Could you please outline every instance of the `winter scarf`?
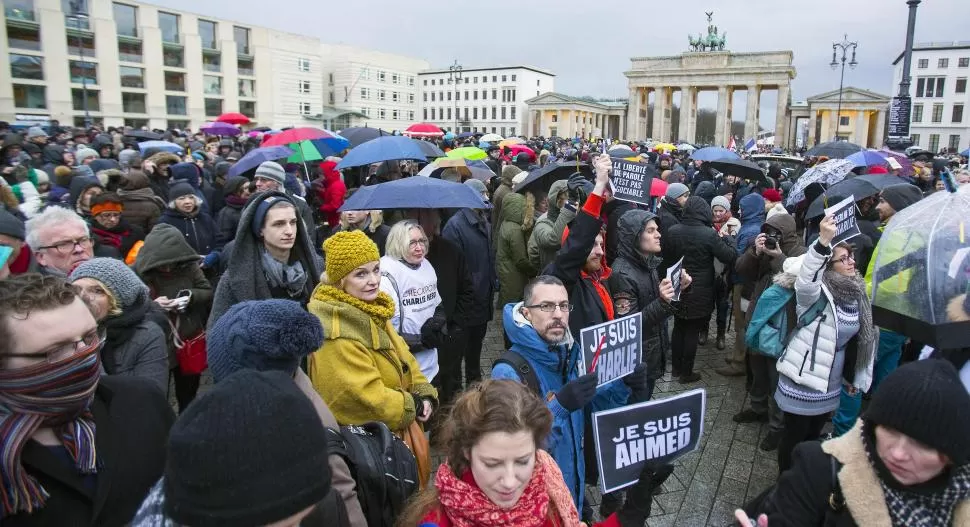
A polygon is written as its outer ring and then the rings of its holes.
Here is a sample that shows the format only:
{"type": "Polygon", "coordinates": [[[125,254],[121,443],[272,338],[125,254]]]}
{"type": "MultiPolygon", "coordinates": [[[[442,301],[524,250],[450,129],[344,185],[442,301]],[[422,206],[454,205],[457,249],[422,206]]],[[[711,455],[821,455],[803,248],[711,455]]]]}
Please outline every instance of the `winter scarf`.
{"type": "Polygon", "coordinates": [[[442,463],[435,476],[435,483],[441,504],[452,524],[456,527],[503,526],[538,527],[546,524],[551,514],[561,519],[560,525],[572,526],[580,524],[578,515],[569,492],[562,483],[562,477],[552,457],[544,451],[537,450],[533,475],[515,506],[510,509],[504,509],[493,503],[475,483],[470,470],[466,470],[460,479],[453,473],[447,463],[442,463]]]}
{"type": "Polygon", "coordinates": [[[145,295],[140,294],[138,302],[131,306],[124,306],[122,314],[105,319],[103,326],[105,330],[105,338],[104,348],[108,350],[117,348],[125,344],[131,337],[135,330],[137,325],[147,316],[152,307],[153,302],[145,295]]]}
{"type": "Polygon", "coordinates": [[[261,259],[264,275],[270,287],[273,287],[285,289],[290,297],[298,297],[302,292],[307,280],[307,275],[302,263],[298,260],[291,264],[284,264],[273,258],[265,248],[260,248],[261,259]]]}
{"type": "Polygon", "coordinates": [[[34,477],[26,472],[21,462],[23,448],[37,430],[43,427],[52,427],[82,474],[95,474],[99,463],[95,449],[95,424],[90,410],[100,373],[99,347],[95,346],[68,359],[50,365],[45,361],[29,367],[0,371],[0,470],[2,485],[0,518],[23,512],[30,513],[44,506],[49,494],[34,477]]]}
{"type": "MultiPolygon", "coordinates": [[[[859,342],[873,342],[876,338],[875,329],[873,325],[871,305],[866,292],[865,280],[858,273],[850,277],[831,270],[823,272],[822,281],[832,295],[836,304],[843,305],[848,305],[854,302],[858,303],[859,317],[859,342]]],[[[868,346],[864,347],[860,346],[858,352],[866,354],[857,356],[856,364],[866,364],[872,359],[873,347],[868,346]]]]}
{"type": "Polygon", "coordinates": [[[313,298],[319,300],[329,300],[335,302],[340,302],[348,304],[357,308],[370,316],[379,328],[383,328],[395,313],[396,305],[392,298],[386,293],[381,291],[373,302],[367,302],[351,295],[333,286],[320,284],[314,292],[313,298]]]}
{"type": "Polygon", "coordinates": [[[730,210],[727,210],[722,216],[723,221],[719,222],[715,221],[713,224],[714,229],[716,232],[720,232],[722,227],[729,221],[733,218],[733,216],[730,210]]]}
{"type": "Polygon", "coordinates": [[[970,498],[970,464],[952,467],[936,478],[921,484],[906,487],[898,483],[875,451],[874,425],[864,421],[862,432],[864,445],[869,461],[879,476],[880,487],[884,494],[893,527],[926,527],[951,525],[956,506],[962,501],[970,498]]]}

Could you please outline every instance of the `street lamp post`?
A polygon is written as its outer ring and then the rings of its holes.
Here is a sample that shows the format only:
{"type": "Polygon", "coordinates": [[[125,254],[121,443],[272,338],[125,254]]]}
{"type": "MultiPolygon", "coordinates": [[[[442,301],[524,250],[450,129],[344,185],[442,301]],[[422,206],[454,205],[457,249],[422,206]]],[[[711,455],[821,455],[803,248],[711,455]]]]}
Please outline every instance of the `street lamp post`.
{"type": "MultiPolygon", "coordinates": [[[[88,101],[88,96],[86,70],[87,65],[84,54],[83,41],[78,33],[76,39],[81,59],[82,73],[82,107],[84,114],[84,125],[85,129],[90,128],[91,124],[88,101]]],[[[70,17],[77,22],[88,19],[87,13],[82,10],[82,0],[70,0],[69,4],[71,11],[70,17]]],[[[77,24],[76,30],[80,30],[80,24],[77,24]]]]}
{"type": "Polygon", "coordinates": [[[847,41],[847,33],[843,41],[832,44],[833,52],[831,66],[833,70],[839,67],[839,63],[836,59],[837,50],[841,50],[841,73],[837,116],[837,124],[835,138],[837,141],[841,123],[841,107],[843,94],[844,74],[848,51],[851,50],[852,54],[849,64],[850,68],[854,69],[858,64],[856,60],[856,50],[858,43],[847,41]]]}
{"type": "Polygon", "coordinates": [[[456,59],[453,65],[449,66],[449,84],[453,84],[454,90],[454,98],[455,126],[454,131],[457,136],[458,128],[458,101],[459,95],[458,84],[462,78],[462,67],[456,59]]]}
{"type": "Polygon", "coordinates": [[[911,78],[910,74],[912,50],[913,46],[916,16],[918,6],[922,0],[908,0],[909,12],[906,40],[906,44],[904,52],[904,59],[901,80],[899,84],[899,97],[909,96],[910,92],[911,78]]]}

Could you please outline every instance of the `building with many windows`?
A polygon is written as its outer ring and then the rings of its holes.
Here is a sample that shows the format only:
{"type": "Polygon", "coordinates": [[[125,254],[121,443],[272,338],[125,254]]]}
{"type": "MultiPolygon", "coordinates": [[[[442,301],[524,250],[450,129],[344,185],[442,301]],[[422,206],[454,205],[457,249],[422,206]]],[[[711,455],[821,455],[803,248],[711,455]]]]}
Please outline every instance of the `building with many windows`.
{"type": "MultiPolygon", "coordinates": [[[[910,96],[912,101],[910,134],[914,145],[935,152],[945,149],[952,152],[965,150],[970,143],[970,116],[966,115],[970,107],[970,96],[967,85],[970,74],[970,41],[956,42],[935,42],[915,44],[912,55],[910,96]]],[[[894,62],[894,86],[901,81],[903,58],[902,53],[894,62]]]]}
{"type": "Polygon", "coordinates": [[[403,120],[417,112],[415,83],[418,71],[428,68],[427,62],[405,57],[322,43],[319,39],[126,0],[2,0],[4,10],[0,33],[0,54],[9,59],[9,69],[0,78],[0,121],[58,121],[82,126],[86,118],[110,126],[147,126],[151,128],[195,128],[225,112],[240,112],[261,125],[276,127],[322,124],[336,128],[357,124],[403,129],[407,125],[395,123],[394,115],[403,120]],[[343,97],[343,90],[358,89],[349,69],[366,67],[374,71],[373,91],[386,84],[387,104],[367,104],[358,98],[343,97]],[[400,90],[393,90],[393,78],[403,79],[400,90]],[[380,72],[386,75],[386,81],[375,80],[380,72]]]}
{"type": "Polygon", "coordinates": [[[543,93],[554,91],[555,75],[551,72],[530,66],[471,68],[458,70],[449,68],[427,70],[419,73],[418,77],[420,92],[420,121],[428,122],[450,131],[495,133],[505,137],[526,133],[528,119],[526,101],[543,93]]]}

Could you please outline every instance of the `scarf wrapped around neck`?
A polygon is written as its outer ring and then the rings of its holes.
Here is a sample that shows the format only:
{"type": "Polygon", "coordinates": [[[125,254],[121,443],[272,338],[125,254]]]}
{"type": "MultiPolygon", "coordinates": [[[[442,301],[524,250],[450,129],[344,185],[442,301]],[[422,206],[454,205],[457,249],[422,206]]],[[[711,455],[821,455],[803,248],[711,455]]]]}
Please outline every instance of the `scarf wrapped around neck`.
{"type": "Polygon", "coordinates": [[[435,476],[435,483],[442,508],[454,527],[514,526],[519,527],[539,527],[545,525],[551,515],[558,521],[558,525],[573,527],[581,525],[578,514],[568,489],[563,482],[562,475],[551,456],[543,450],[537,450],[535,467],[531,478],[516,504],[511,509],[503,509],[491,501],[474,481],[469,471],[460,479],[453,473],[446,462],[441,464],[435,476]]]}
{"type": "Polygon", "coordinates": [[[857,273],[852,276],[847,276],[832,270],[828,270],[823,273],[822,281],[832,295],[836,304],[845,305],[857,303],[859,314],[859,331],[858,336],[859,340],[858,353],[856,364],[868,364],[873,358],[874,346],[861,344],[875,342],[876,334],[873,324],[871,303],[866,292],[865,280],[857,273]]]}
{"type": "Polygon", "coordinates": [[[287,264],[280,262],[271,256],[265,248],[261,248],[261,260],[265,278],[270,286],[285,289],[291,298],[299,297],[303,293],[307,280],[307,275],[301,262],[298,260],[291,264],[287,264]]]}
{"type": "Polygon", "coordinates": [[[393,316],[395,311],[396,305],[392,298],[385,291],[380,291],[376,299],[372,302],[365,301],[351,295],[331,285],[320,284],[317,288],[313,295],[317,300],[327,300],[349,304],[364,312],[372,318],[379,328],[384,328],[386,324],[393,316]]]}

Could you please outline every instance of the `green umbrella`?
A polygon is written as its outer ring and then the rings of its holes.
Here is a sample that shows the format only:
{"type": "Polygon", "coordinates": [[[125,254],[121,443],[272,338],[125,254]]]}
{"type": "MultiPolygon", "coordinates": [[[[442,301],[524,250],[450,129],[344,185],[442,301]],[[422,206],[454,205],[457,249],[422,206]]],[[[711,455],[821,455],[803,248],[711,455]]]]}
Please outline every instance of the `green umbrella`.
{"type": "Polygon", "coordinates": [[[294,151],[294,154],[287,158],[287,162],[292,163],[303,163],[322,160],[324,158],[313,143],[309,140],[302,140],[304,141],[289,144],[288,146],[294,151]]]}
{"type": "Polygon", "coordinates": [[[452,150],[447,153],[447,157],[455,159],[460,158],[471,160],[481,160],[487,158],[487,153],[483,150],[476,147],[470,146],[468,147],[464,147],[452,150]]]}

